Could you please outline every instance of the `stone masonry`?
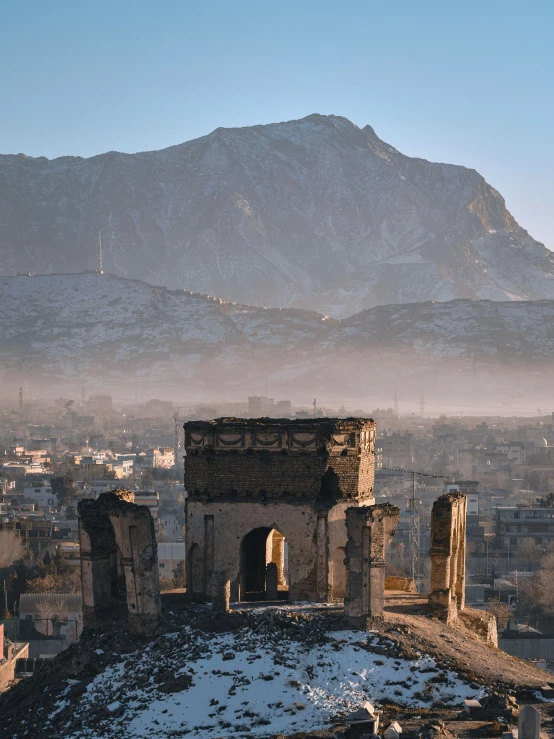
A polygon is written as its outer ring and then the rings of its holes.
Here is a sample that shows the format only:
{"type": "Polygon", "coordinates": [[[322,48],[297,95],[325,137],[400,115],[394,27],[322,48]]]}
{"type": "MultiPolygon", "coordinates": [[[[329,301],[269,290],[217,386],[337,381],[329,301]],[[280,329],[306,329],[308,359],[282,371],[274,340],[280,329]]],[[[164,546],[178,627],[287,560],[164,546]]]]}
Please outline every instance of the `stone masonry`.
{"type": "Polygon", "coordinates": [[[147,507],[134,504],[134,493],[126,490],[117,490],[100,495],[96,500],[86,498],[78,504],[83,596],[83,617],[85,627],[101,630],[118,620],[124,622],[131,631],[138,633],[153,627],[157,623],[161,612],[157,555],[157,547],[152,517],[147,507]]]}
{"type": "Polygon", "coordinates": [[[465,560],[466,538],[466,496],[459,492],[452,492],[439,497],[433,504],[431,520],[431,592],[429,598],[429,603],[443,611],[447,621],[456,620],[458,612],[465,608],[465,560]]]}
{"type": "Polygon", "coordinates": [[[366,630],[373,622],[384,619],[385,563],[386,551],[394,534],[399,520],[400,510],[391,504],[386,504],[358,507],[351,507],[346,510],[346,523],[348,538],[346,549],[347,590],[344,602],[345,622],[352,628],[366,630]]]}
{"type": "MultiPolygon", "coordinates": [[[[295,600],[302,599],[321,601],[344,595],[344,548],[346,544],[345,510],[348,506],[373,504],[375,422],[363,419],[252,419],[223,418],[206,422],[185,423],[186,464],[185,468],[187,547],[187,589],[194,595],[210,597],[212,573],[216,570],[229,571],[232,600],[244,600],[250,591],[266,592],[267,565],[273,562],[277,567],[278,594],[295,600]]],[[[272,591],[275,571],[270,567],[272,591]]]]}

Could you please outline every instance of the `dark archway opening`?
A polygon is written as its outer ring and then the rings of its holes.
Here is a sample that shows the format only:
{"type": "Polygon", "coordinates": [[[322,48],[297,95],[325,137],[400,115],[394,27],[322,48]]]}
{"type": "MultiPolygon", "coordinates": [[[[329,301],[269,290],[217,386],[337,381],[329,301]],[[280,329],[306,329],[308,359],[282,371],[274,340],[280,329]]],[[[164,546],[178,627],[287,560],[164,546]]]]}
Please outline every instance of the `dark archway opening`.
{"type": "Polygon", "coordinates": [[[289,587],[288,582],[288,548],[285,538],[277,529],[266,527],[260,527],[251,531],[244,537],[241,547],[241,583],[239,599],[244,601],[281,600],[287,600],[289,587]]]}

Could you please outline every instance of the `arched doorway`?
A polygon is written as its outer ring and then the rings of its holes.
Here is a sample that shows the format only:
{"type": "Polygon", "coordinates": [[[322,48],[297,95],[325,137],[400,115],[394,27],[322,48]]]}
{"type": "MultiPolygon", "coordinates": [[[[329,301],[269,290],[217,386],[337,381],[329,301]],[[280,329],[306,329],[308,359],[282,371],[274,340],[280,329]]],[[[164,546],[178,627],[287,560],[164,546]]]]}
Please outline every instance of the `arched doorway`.
{"type": "Polygon", "coordinates": [[[329,574],[330,596],[331,601],[339,601],[344,599],[346,592],[346,567],[344,563],[345,557],[345,547],[337,547],[333,552],[329,564],[329,574]]]}
{"type": "Polygon", "coordinates": [[[265,600],[286,600],[288,596],[288,546],[284,536],[277,529],[268,527],[259,527],[249,532],[243,539],[241,546],[241,570],[239,599],[252,601],[265,600]]]}

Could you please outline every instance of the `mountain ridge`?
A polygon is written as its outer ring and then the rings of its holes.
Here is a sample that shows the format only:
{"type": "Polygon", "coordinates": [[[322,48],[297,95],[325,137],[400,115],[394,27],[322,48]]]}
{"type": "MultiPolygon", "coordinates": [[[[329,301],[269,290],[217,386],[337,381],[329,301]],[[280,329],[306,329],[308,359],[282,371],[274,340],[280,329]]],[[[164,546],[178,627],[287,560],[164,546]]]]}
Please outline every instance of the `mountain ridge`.
{"type": "Polygon", "coordinates": [[[523,392],[528,385],[543,393],[551,386],[554,363],[554,301],[473,301],[464,299],[375,307],[341,320],[303,309],[248,306],[188,291],[170,289],[106,274],[64,274],[29,277],[0,277],[0,293],[3,299],[0,315],[0,384],[15,393],[23,378],[64,389],[84,382],[121,394],[137,380],[167,397],[189,393],[195,397],[261,392],[268,381],[275,392],[297,397],[316,388],[323,394],[364,396],[370,387],[386,395],[396,382],[403,388],[428,386],[433,395],[446,391],[453,398],[467,377],[473,382],[471,392],[481,391],[487,398],[501,389],[509,398],[518,372],[517,387],[523,392]],[[437,375],[452,378],[437,390],[437,375]],[[508,370],[513,374],[505,383],[500,374],[508,370]]]}
{"type": "Polygon", "coordinates": [[[76,272],[95,267],[98,232],[101,228],[106,268],[120,276],[212,294],[247,304],[303,307],[342,317],[376,305],[462,298],[503,300],[554,298],[554,256],[515,222],[499,193],[471,168],[408,157],[380,139],[370,125],[361,129],[344,117],[314,114],[303,119],[242,128],[218,128],[211,134],[157,151],[132,154],[110,152],[92,157],[28,158],[24,155],[0,155],[0,217],[5,235],[0,244],[0,271],[6,274],[17,272],[76,272]]]}

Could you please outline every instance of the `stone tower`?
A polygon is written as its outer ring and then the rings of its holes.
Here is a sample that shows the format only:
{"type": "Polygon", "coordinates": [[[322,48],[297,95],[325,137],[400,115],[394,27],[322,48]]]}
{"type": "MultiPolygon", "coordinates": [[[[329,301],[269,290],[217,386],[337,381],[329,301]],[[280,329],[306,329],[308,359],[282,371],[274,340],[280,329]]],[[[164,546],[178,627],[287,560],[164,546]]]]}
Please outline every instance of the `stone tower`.
{"type": "Polygon", "coordinates": [[[314,419],[291,420],[223,418],[207,422],[190,422],[185,424],[186,463],[185,467],[187,560],[187,587],[190,593],[211,597],[211,575],[216,570],[229,572],[232,600],[266,597],[266,568],[272,563],[277,564],[278,597],[319,601],[343,599],[346,585],[344,554],[347,538],[344,511],[350,506],[373,505],[375,422],[363,419],[314,419]]]}

